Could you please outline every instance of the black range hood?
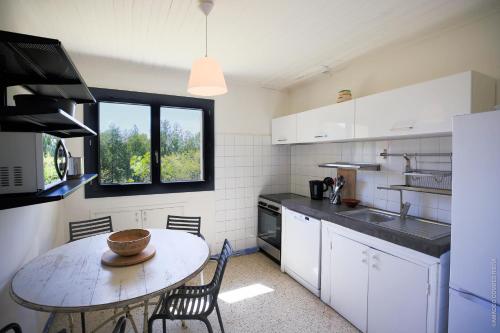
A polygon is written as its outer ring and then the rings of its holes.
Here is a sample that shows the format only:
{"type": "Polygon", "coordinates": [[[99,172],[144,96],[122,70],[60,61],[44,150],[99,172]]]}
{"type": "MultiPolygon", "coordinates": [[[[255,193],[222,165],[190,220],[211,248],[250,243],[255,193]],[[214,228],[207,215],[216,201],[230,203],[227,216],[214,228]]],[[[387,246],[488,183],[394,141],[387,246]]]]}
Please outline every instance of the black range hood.
{"type": "Polygon", "coordinates": [[[95,103],[94,98],[59,40],[28,35],[4,31],[0,31],[0,87],[5,94],[5,87],[21,85],[33,93],[41,95],[73,100],[77,103],[95,103]]]}

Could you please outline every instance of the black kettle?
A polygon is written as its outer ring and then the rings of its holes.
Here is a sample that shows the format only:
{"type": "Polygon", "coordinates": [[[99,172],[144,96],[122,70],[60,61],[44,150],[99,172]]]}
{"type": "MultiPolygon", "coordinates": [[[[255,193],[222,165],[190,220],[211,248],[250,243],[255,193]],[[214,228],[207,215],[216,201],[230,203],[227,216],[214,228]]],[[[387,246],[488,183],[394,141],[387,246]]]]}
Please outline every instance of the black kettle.
{"type": "Polygon", "coordinates": [[[309,180],[310,190],[310,195],[311,199],[316,200],[322,200],[323,198],[323,193],[328,190],[328,186],[323,182],[325,181],[317,180],[311,180],[310,182],[309,180]]]}

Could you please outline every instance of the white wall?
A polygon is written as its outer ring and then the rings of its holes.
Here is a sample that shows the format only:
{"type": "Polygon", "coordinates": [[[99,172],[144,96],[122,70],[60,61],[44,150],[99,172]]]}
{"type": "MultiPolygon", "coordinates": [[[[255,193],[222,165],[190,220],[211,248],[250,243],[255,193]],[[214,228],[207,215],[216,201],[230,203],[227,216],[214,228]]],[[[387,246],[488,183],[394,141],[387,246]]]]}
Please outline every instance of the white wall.
{"type": "Polygon", "coordinates": [[[286,114],[296,113],[321,106],[335,103],[338,90],[351,89],[354,98],[368,95],[469,70],[474,70],[493,77],[497,79],[497,104],[500,104],[500,12],[497,11],[484,18],[472,22],[460,27],[438,32],[421,39],[374,51],[354,60],[340,70],[332,72],[330,76],[323,75],[312,80],[290,88],[289,107],[286,114]]]}
{"type": "Polygon", "coordinates": [[[9,294],[10,281],[16,271],[32,259],[46,252],[61,243],[58,227],[61,211],[61,202],[56,202],[4,210],[0,210],[0,251],[1,255],[0,284],[0,328],[11,322],[22,323],[23,332],[39,332],[48,317],[47,314],[29,310],[18,305],[11,298],[9,294]]]}
{"type": "MultiPolygon", "coordinates": [[[[269,136],[271,119],[286,107],[287,94],[242,83],[234,82],[229,78],[227,82],[229,93],[215,98],[215,129],[220,138],[221,133],[237,136],[269,136]]],[[[186,95],[188,72],[164,69],[97,57],[76,54],[71,57],[89,86],[177,95],[186,95]]],[[[65,221],[84,219],[92,217],[92,213],[99,210],[133,206],[156,205],[180,205],[185,215],[202,216],[202,231],[213,251],[217,251],[220,242],[216,242],[216,230],[222,231],[215,226],[215,196],[214,191],[187,193],[109,198],[91,199],[84,200],[84,190],[81,189],[64,201],[63,214],[65,221]]],[[[238,249],[252,244],[251,237],[255,238],[255,232],[251,233],[255,226],[255,218],[251,227],[247,221],[247,228],[244,235],[226,232],[223,235],[234,241],[238,240],[238,249]]],[[[234,218],[249,218],[253,216],[247,216],[245,208],[255,207],[261,188],[254,188],[252,183],[252,207],[239,207],[234,218]]],[[[68,149],[76,156],[83,156],[82,139],[72,139],[67,141],[68,149]]],[[[220,191],[225,189],[225,183],[221,184],[224,174],[218,174],[215,185],[220,191]]],[[[226,229],[233,231],[239,228],[230,226],[226,229]]],[[[82,118],[81,107],[76,116],[82,118]]],[[[241,224],[235,219],[227,223],[241,224]]],[[[216,149],[220,143],[216,142],[216,149]]]]}
{"type": "Polygon", "coordinates": [[[225,238],[229,239],[236,249],[251,248],[256,247],[257,217],[257,196],[262,193],[277,193],[290,191],[290,146],[271,146],[271,136],[249,135],[218,134],[216,138],[215,165],[215,196],[216,222],[215,226],[216,238],[216,248],[220,248],[225,238]]]}

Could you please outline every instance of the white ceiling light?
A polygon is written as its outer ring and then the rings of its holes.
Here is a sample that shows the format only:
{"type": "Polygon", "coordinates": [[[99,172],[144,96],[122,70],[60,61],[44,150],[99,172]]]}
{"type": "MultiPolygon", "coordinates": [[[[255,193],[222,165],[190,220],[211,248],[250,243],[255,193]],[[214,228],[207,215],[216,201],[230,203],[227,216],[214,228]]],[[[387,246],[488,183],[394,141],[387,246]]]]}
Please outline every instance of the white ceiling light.
{"type": "Polygon", "coordinates": [[[227,93],[227,88],[222,70],[220,66],[215,59],[208,57],[208,16],[214,5],[214,0],[199,0],[199,7],[205,15],[206,22],[205,49],[205,56],[194,61],[191,70],[188,86],[188,92],[193,95],[202,96],[206,97],[220,95],[227,93]]]}

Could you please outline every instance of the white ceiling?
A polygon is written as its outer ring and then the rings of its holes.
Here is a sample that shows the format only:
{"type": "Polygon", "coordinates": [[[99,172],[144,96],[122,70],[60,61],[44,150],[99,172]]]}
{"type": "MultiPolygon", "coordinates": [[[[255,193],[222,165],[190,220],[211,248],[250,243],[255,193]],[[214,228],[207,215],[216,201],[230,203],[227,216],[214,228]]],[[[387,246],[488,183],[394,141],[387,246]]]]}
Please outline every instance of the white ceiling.
{"type": "MultiPolygon", "coordinates": [[[[219,61],[227,76],[256,83],[266,87],[282,89],[324,71],[324,65],[334,69],[363,54],[380,47],[402,41],[406,41],[487,13],[499,7],[500,0],[241,0],[217,0],[215,7],[209,17],[209,54],[219,61]]],[[[174,68],[189,69],[193,60],[204,54],[204,17],[197,7],[197,0],[0,0],[0,29],[44,36],[60,39],[69,51],[174,68]]]]}

